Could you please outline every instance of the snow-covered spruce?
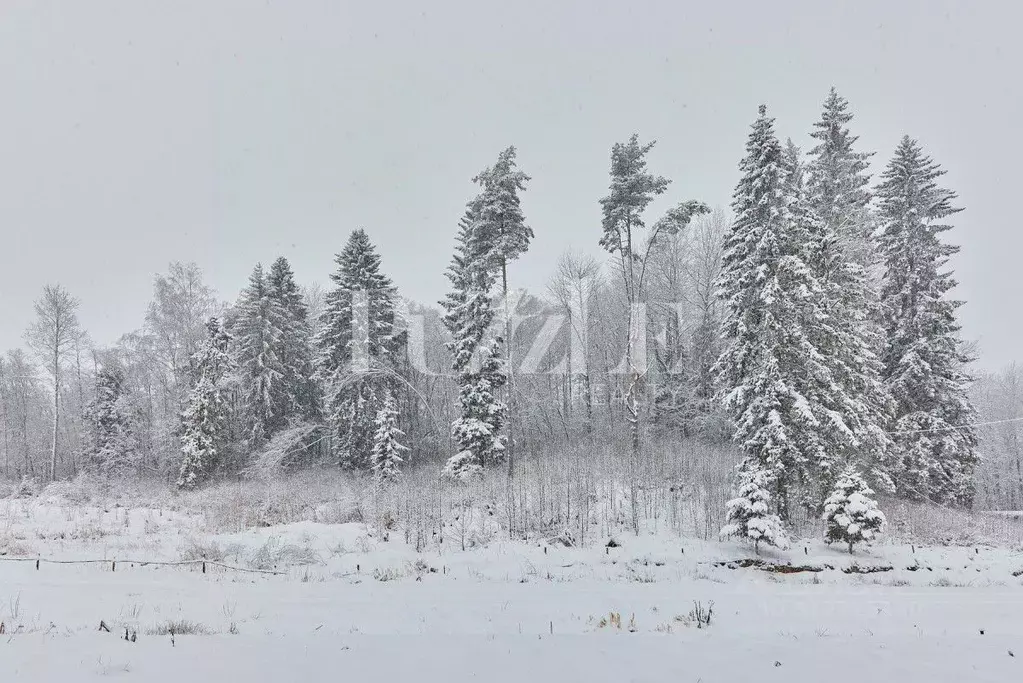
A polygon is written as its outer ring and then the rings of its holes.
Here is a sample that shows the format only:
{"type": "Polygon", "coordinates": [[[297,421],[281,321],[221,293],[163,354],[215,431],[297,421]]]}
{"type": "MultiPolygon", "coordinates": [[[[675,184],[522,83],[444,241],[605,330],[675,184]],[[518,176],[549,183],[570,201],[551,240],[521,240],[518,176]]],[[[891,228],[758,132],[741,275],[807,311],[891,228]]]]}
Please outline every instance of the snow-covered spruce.
{"type": "Polygon", "coordinates": [[[181,488],[193,488],[209,478],[218,464],[218,457],[223,449],[226,408],[224,378],[232,365],[228,350],[230,337],[218,318],[211,318],[207,324],[207,337],[195,357],[196,371],[198,378],[188,397],[188,403],[182,414],[182,461],[177,485],[181,488]]]}
{"type": "Polygon", "coordinates": [[[770,478],[767,472],[753,459],[748,458],[740,465],[738,495],[727,502],[726,524],[720,531],[721,538],[734,537],[753,542],[755,551],[759,554],[759,544],[764,543],[783,550],[789,547],[789,541],[782,522],[779,517],[771,512],[771,495],[769,490],[770,478]]]}
{"type": "Polygon", "coordinates": [[[900,496],[968,507],[974,498],[974,472],[979,460],[976,450],[978,438],[974,428],[967,426],[977,418],[967,390],[971,380],[964,367],[972,360],[962,347],[956,310],[964,303],[948,296],[957,283],[947,265],[959,248],[944,242],[941,235],[952,227],[944,221],[961,210],[954,205],[956,194],[936,183],[945,172],[924,153],[918,143],[907,136],[901,141],[877,188],[882,226],[880,242],[886,268],[881,293],[886,343],[882,356],[884,367],[883,377],[893,399],[895,412],[894,435],[897,464],[895,479],[900,496]]]}
{"type": "Polygon", "coordinates": [[[826,523],[825,539],[828,543],[837,542],[847,543],[850,555],[856,542],[873,540],[881,531],[886,523],[886,518],[872,498],[873,493],[854,466],[849,466],[843,471],[830,495],[825,501],[823,519],[826,523]]]}
{"type": "Polygon", "coordinates": [[[322,327],[316,341],[319,348],[318,375],[324,386],[327,422],[332,435],[331,446],[340,466],[367,469],[371,464],[376,415],[387,393],[394,390],[395,364],[406,335],[396,325],[395,302],[397,295],[391,280],[381,271],[381,258],[364,230],[354,230],[340,254],[334,259],[339,269],[330,276],[336,287],[328,293],[326,310],[321,319],[322,327]]]}
{"type": "Polygon", "coordinates": [[[267,277],[267,287],[271,301],[281,310],[282,328],[280,347],[277,352],[283,371],[283,377],[286,415],[290,424],[300,420],[316,422],[320,415],[320,398],[318,386],[314,380],[314,354],[312,348],[312,337],[308,309],[287,258],[279,257],[272,265],[267,277]]]}
{"type": "Polygon", "coordinates": [[[248,286],[243,290],[236,308],[236,317],[231,327],[233,354],[241,393],[244,430],[247,446],[251,449],[259,448],[276,432],[285,426],[287,399],[285,392],[285,371],[279,353],[281,348],[285,322],[285,313],[281,306],[271,297],[262,265],[257,264],[250,276],[248,286]]]}
{"type": "Polygon", "coordinates": [[[474,478],[481,476],[483,471],[476,456],[471,450],[465,449],[450,457],[445,464],[441,474],[447,478],[459,481],[468,481],[474,478]]]}
{"type": "Polygon", "coordinates": [[[376,428],[372,457],[372,465],[374,480],[379,484],[391,483],[399,479],[401,475],[402,454],[409,449],[398,441],[405,433],[398,427],[398,415],[397,404],[392,393],[388,394],[376,417],[376,428]]]}
{"type": "MultiPolygon", "coordinates": [[[[513,409],[512,365],[510,355],[512,348],[512,305],[509,299],[508,264],[526,252],[533,237],[533,230],[526,224],[519,197],[530,177],[516,167],[516,147],[510,146],[501,152],[495,165],[482,171],[474,180],[482,189],[476,203],[476,219],[473,231],[473,239],[477,244],[482,257],[495,277],[500,274],[503,313],[506,362],[503,367],[504,411],[510,413],[513,409]]],[[[511,428],[514,420],[507,420],[508,433],[499,445],[514,446],[511,428]]],[[[503,446],[498,454],[505,455],[503,446]]]]}
{"type": "Polygon", "coordinates": [[[890,419],[891,401],[881,379],[881,365],[878,352],[882,345],[876,286],[878,249],[874,235],[875,221],[870,205],[868,161],[872,154],[854,150],[857,137],[848,130],[853,117],[847,102],[832,89],[824,103],[821,116],[810,135],[818,143],[810,150],[806,167],[805,197],[800,197],[798,174],[795,178],[793,198],[810,221],[814,255],[809,262],[822,286],[821,315],[814,327],[815,341],[841,393],[835,393],[842,401],[832,407],[848,430],[848,436],[831,442],[820,472],[821,490],[816,492],[815,505],[824,497],[841,469],[841,462],[854,458],[863,464],[869,480],[891,491],[891,440],[885,432],[890,419]]]}
{"type": "Polygon", "coordinates": [[[807,392],[818,420],[815,438],[824,446],[816,450],[814,466],[803,482],[802,502],[807,508],[817,510],[841,469],[841,463],[855,457],[869,462],[872,479],[891,489],[886,458],[891,443],[884,431],[888,399],[879,375],[880,364],[874,350],[880,343],[868,302],[873,296],[864,278],[862,267],[848,258],[835,229],[823,221],[807,195],[799,149],[789,140],[784,153],[787,172],[785,190],[792,219],[805,227],[807,263],[814,275],[819,290],[807,310],[806,324],[807,334],[818,354],[818,382],[808,383],[807,392]]]}
{"type": "Polygon", "coordinates": [[[86,408],[84,417],[87,427],[86,463],[88,468],[94,473],[106,476],[121,474],[131,465],[136,454],[135,442],[132,433],[134,415],[124,389],[125,377],[123,370],[112,362],[108,362],[96,374],[96,396],[86,408]]]}
{"type": "Polygon", "coordinates": [[[814,328],[821,323],[822,288],[810,264],[812,257],[812,233],[806,216],[793,208],[789,190],[795,170],[784,155],[765,106],[760,107],[746,146],[746,155],[739,165],[742,175],[734,194],[735,223],[726,240],[718,291],[727,312],[721,330],[725,348],[715,367],[725,406],[736,426],[734,439],[750,461],[755,460],[775,487],[777,512],[784,518],[789,514],[790,497],[814,481],[828,455],[828,445],[849,434],[841,412],[835,409],[846,400],[831,374],[821,350],[816,346],[814,328]]]}
{"type": "Polygon", "coordinates": [[[501,357],[501,338],[492,334],[491,327],[495,317],[490,296],[495,281],[493,273],[486,268],[488,250],[476,232],[480,200],[478,198],[469,203],[457,237],[456,253],[446,274],[452,285],[452,290],[441,304],[445,309],[444,324],[453,336],[447,345],[452,354],[452,367],[458,374],[460,416],[452,423],[452,435],[460,448],[444,468],[444,475],[458,479],[465,479],[480,473],[487,464],[500,460],[504,454],[505,437],[501,432],[507,408],[498,394],[508,381],[504,363],[501,357]]]}
{"type": "Polygon", "coordinates": [[[876,256],[876,243],[874,237],[874,220],[870,210],[871,194],[869,190],[870,178],[868,162],[873,153],[857,151],[853,148],[859,139],[848,130],[854,115],[848,110],[849,103],[832,88],[823,104],[821,118],[814,124],[810,136],[816,143],[809,153],[807,189],[813,207],[824,226],[832,233],[845,259],[867,270],[874,264],[876,256]]]}

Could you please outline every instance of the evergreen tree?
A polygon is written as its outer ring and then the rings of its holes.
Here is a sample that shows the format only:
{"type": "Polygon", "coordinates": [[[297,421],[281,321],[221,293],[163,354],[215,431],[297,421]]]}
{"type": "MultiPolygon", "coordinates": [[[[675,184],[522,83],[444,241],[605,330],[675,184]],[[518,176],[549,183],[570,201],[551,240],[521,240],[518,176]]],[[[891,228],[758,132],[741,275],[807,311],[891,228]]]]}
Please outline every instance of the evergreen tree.
{"type": "Polygon", "coordinates": [[[474,238],[479,241],[483,257],[487,259],[488,268],[501,274],[503,292],[507,293],[507,263],[516,259],[526,252],[534,235],[532,230],[526,223],[520,204],[519,193],[525,190],[525,184],[531,179],[516,167],[516,148],[512,146],[502,151],[493,167],[485,169],[472,180],[481,187],[474,214],[474,238]]]}
{"type": "Polygon", "coordinates": [[[901,495],[948,504],[969,506],[974,494],[974,471],[978,462],[976,433],[971,426],[976,414],[966,392],[970,379],[963,367],[972,360],[961,347],[956,311],[963,303],[947,296],[957,283],[946,265],[958,247],[944,243],[940,235],[952,227],[944,221],[962,209],[953,206],[957,195],[936,182],[946,172],[921,150],[917,141],[903,137],[877,188],[882,226],[880,244],[885,263],[881,297],[886,343],[882,357],[884,379],[895,404],[894,437],[898,462],[896,485],[901,495]]]}
{"type": "MultiPolygon", "coordinates": [[[[454,254],[445,275],[451,284],[451,288],[440,303],[445,312],[442,318],[443,325],[454,338],[462,324],[461,320],[465,305],[472,288],[473,267],[476,263],[476,256],[473,252],[474,244],[472,240],[472,233],[475,219],[471,202],[459,223],[454,254]]],[[[459,366],[455,364],[453,369],[458,370],[459,366]]]]}
{"type": "Polygon", "coordinates": [[[333,434],[332,447],[339,463],[345,467],[368,468],[371,462],[376,416],[388,392],[394,390],[396,361],[404,340],[404,333],[397,331],[395,301],[396,293],[391,281],[380,269],[380,258],[364,230],[358,229],[352,233],[344,248],[335,260],[338,269],[331,277],[336,287],[327,294],[327,306],[321,320],[322,327],[316,341],[319,348],[318,374],[325,386],[326,418],[333,434]]]}
{"type": "Polygon", "coordinates": [[[85,409],[88,434],[87,464],[92,472],[106,476],[121,473],[133,464],[135,446],[132,434],[132,412],[125,393],[123,370],[111,364],[106,364],[96,375],[96,396],[85,409]]]}
{"type": "Polygon", "coordinates": [[[813,208],[833,240],[845,253],[847,259],[863,268],[868,268],[873,264],[875,256],[874,221],[869,207],[870,201],[868,162],[872,154],[853,150],[858,137],[851,134],[848,127],[854,116],[848,110],[848,102],[832,88],[823,105],[821,119],[815,123],[811,136],[817,143],[809,152],[808,177],[808,192],[813,208]]]}
{"type": "MultiPolygon", "coordinates": [[[[846,422],[855,437],[857,456],[868,468],[872,480],[887,489],[891,488],[891,441],[884,431],[890,419],[891,400],[881,379],[882,370],[878,352],[882,345],[882,337],[878,322],[878,304],[873,272],[877,256],[875,221],[870,205],[868,161],[873,154],[854,150],[857,139],[847,128],[853,117],[848,110],[848,102],[832,88],[824,103],[822,114],[811,135],[817,143],[810,152],[807,173],[807,200],[819,223],[816,231],[816,246],[813,264],[824,291],[822,306],[830,323],[822,329],[820,347],[827,357],[835,378],[847,395],[858,400],[846,414],[846,422]]],[[[837,462],[841,457],[835,452],[837,462]]]]}
{"type": "Polygon", "coordinates": [[[761,106],[746,147],[747,153],[740,165],[742,176],[734,194],[735,221],[726,242],[719,288],[726,310],[721,332],[726,347],[715,366],[725,405],[736,425],[735,439],[745,453],[747,470],[755,466],[774,488],[779,512],[784,519],[788,516],[790,491],[797,485],[813,481],[814,467],[827,459],[828,434],[838,431],[841,415],[822,409],[817,392],[834,384],[807,327],[819,321],[820,286],[807,262],[812,242],[805,218],[794,213],[787,191],[791,164],[787,164],[765,106],[761,106]]]}
{"type": "Polygon", "coordinates": [[[284,394],[287,400],[287,416],[289,420],[304,420],[315,423],[319,418],[319,392],[315,379],[314,355],[311,343],[311,331],[308,310],[287,259],[280,257],[273,263],[267,278],[267,286],[271,300],[283,313],[282,333],[277,354],[283,369],[284,394]]]}
{"type": "Polygon", "coordinates": [[[399,479],[401,475],[402,454],[408,451],[407,447],[401,444],[399,440],[404,434],[398,426],[398,411],[396,402],[393,395],[387,394],[383,404],[377,414],[375,422],[376,426],[372,456],[372,467],[375,481],[379,484],[391,483],[399,479]]]}
{"type": "MultiPolygon", "coordinates": [[[[507,270],[508,262],[516,259],[527,251],[534,232],[526,223],[520,204],[519,193],[525,190],[525,185],[531,178],[516,167],[516,147],[511,146],[502,151],[493,167],[486,169],[472,180],[481,186],[481,193],[476,201],[472,238],[482,259],[501,276],[502,299],[504,307],[506,351],[509,355],[504,366],[507,388],[507,399],[506,410],[513,410],[513,362],[510,356],[512,348],[512,327],[507,270]]],[[[511,455],[514,447],[513,435],[509,433],[507,441],[509,448],[509,473],[514,471],[511,455]]],[[[510,418],[507,424],[510,431],[514,423],[510,418]]]]}
{"type": "Polygon", "coordinates": [[[227,409],[224,393],[224,379],[232,365],[228,350],[230,338],[218,318],[211,318],[207,324],[207,336],[193,360],[197,375],[197,380],[188,397],[187,405],[182,415],[182,462],[177,484],[181,488],[194,488],[208,479],[216,468],[224,446],[224,433],[227,409]]]}
{"type": "Polygon", "coordinates": [[[486,265],[485,242],[476,236],[478,202],[470,202],[460,226],[455,255],[446,274],[453,288],[441,305],[445,308],[444,324],[453,336],[448,348],[452,353],[452,368],[458,374],[460,417],[452,424],[452,434],[460,449],[449,461],[444,470],[446,475],[460,480],[478,475],[487,464],[500,459],[504,452],[505,440],[501,433],[506,407],[499,394],[507,379],[500,353],[501,337],[490,335],[494,314],[490,296],[494,283],[494,274],[486,265]]]}
{"type": "Polygon", "coordinates": [[[449,460],[445,468],[445,475],[459,479],[466,479],[479,474],[487,464],[502,459],[506,441],[500,431],[506,409],[505,404],[498,398],[506,377],[503,371],[504,363],[500,356],[501,338],[497,337],[480,344],[478,369],[465,368],[459,375],[460,388],[459,392],[460,416],[453,424],[451,433],[462,450],[449,460]]]}
{"type": "Polygon", "coordinates": [[[825,501],[823,519],[826,524],[826,541],[847,543],[850,555],[856,542],[872,540],[880,533],[886,522],[885,517],[871,498],[873,492],[862,478],[854,466],[849,466],[842,472],[831,493],[825,501]]]}
{"type": "Polygon", "coordinates": [[[286,322],[286,312],[272,296],[262,266],[258,263],[250,277],[248,286],[241,294],[232,328],[235,342],[236,365],[242,391],[245,432],[250,447],[261,447],[273,434],[286,426],[290,403],[286,382],[286,371],[280,355],[286,322]]]}
{"type": "Polygon", "coordinates": [[[771,496],[769,488],[774,476],[762,468],[755,458],[748,458],[740,465],[738,495],[726,503],[726,524],[719,533],[722,538],[737,537],[754,543],[755,552],[759,553],[759,544],[763,542],[783,550],[789,547],[789,541],[781,519],[771,512],[771,496]]]}
{"type": "Polygon", "coordinates": [[[880,363],[874,350],[880,342],[867,303],[872,297],[862,266],[851,261],[839,244],[835,231],[820,215],[804,186],[804,172],[798,149],[789,141],[784,153],[786,169],[785,191],[792,220],[803,227],[802,233],[808,240],[806,258],[818,285],[818,296],[806,309],[804,325],[823,366],[816,383],[807,383],[806,391],[818,416],[819,436],[825,444],[813,469],[818,489],[805,491],[804,502],[816,508],[838,475],[839,463],[855,458],[869,467],[873,479],[890,489],[888,453],[890,442],[885,432],[889,402],[880,377],[880,363]]]}

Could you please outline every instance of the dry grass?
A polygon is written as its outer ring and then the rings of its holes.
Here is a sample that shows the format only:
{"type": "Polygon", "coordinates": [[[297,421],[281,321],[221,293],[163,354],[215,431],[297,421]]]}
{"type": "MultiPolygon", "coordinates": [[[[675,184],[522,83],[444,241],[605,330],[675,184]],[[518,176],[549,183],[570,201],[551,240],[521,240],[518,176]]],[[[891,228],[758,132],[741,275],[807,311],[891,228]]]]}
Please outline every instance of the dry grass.
{"type": "Polygon", "coordinates": [[[1023,518],[1017,515],[968,511],[923,504],[897,501],[882,501],[882,506],[890,522],[887,533],[889,538],[894,541],[924,545],[932,545],[974,547],[983,545],[1016,548],[1023,548],[1023,518]]]}
{"type": "Polygon", "coordinates": [[[183,635],[208,635],[214,632],[203,624],[184,619],[174,619],[156,624],[146,629],[146,634],[152,636],[183,635]]]}
{"type": "MultiPolygon", "coordinates": [[[[225,559],[233,552],[201,540],[203,536],[304,521],[328,524],[366,522],[375,538],[400,537],[418,550],[441,543],[467,547],[485,545],[499,538],[540,539],[564,538],[584,548],[612,537],[628,537],[632,531],[632,510],[636,509],[641,529],[716,540],[731,487],[735,454],[732,449],[694,443],[661,443],[653,438],[645,444],[643,462],[632,472],[618,445],[583,442],[525,448],[519,453],[514,480],[509,481],[505,467],[491,469],[481,480],[462,485],[439,478],[436,462],[416,462],[397,485],[380,490],[367,477],[330,468],[304,470],[272,480],[222,481],[196,491],[178,492],[169,481],[138,479],[120,482],[113,488],[100,481],[83,478],[48,485],[37,498],[41,503],[56,504],[67,512],[67,524],[59,528],[59,539],[98,541],[136,531],[157,535],[169,522],[179,527],[179,520],[168,520],[168,511],[196,516],[179,551],[183,559],[225,559]],[[131,520],[117,513],[117,507],[152,510],[131,520]],[[94,514],[96,507],[114,514],[94,514]]],[[[886,538],[921,545],[988,545],[1023,547],[1023,517],[976,513],[881,499],[881,505],[891,522],[886,538]]],[[[257,554],[234,550],[237,561],[260,567],[318,563],[320,558],[313,550],[270,540],[257,554]]],[[[793,534],[810,538],[821,537],[817,516],[798,512],[793,534]]],[[[12,498],[0,504],[0,540],[5,537],[3,504],[10,506],[6,515],[31,514],[31,501],[12,498]]],[[[0,491],[20,496],[21,482],[8,482],[0,491]]],[[[26,552],[25,547],[6,539],[7,553],[26,552]]],[[[329,552],[338,554],[361,549],[338,546],[329,552]]],[[[640,573],[638,581],[654,578],[640,573]]]]}
{"type": "Polygon", "coordinates": [[[320,564],[322,561],[318,553],[308,545],[299,545],[282,542],[278,536],[270,536],[266,541],[254,554],[248,563],[253,569],[270,570],[292,566],[299,566],[315,564],[320,564]]]}
{"type": "Polygon", "coordinates": [[[191,537],[182,544],[180,552],[180,559],[184,561],[201,560],[222,561],[226,558],[224,550],[220,545],[213,541],[206,541],[191,537]]]}

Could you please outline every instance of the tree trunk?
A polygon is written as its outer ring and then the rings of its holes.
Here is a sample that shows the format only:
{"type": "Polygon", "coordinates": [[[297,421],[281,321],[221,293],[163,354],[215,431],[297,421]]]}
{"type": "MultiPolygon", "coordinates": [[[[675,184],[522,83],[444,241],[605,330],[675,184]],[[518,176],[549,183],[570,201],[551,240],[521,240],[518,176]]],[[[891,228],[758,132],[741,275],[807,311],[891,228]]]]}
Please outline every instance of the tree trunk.
{"type": "Polygon", "coordinates": [[[515,454],[514,427],[515,420],[513,378],[512,339],[512,328],[508,297],[507,260],[502,258],[502,288],[505,322],[506,373],[507,377],[507,420],[508,430],[507,461],[509,478],[514,478],[514,458],[515,454]]]}
{"type": "Polygon", "coordinates": [[[54,412],[51,445],[50,477],[51,481],[56,480],[57,456],[57,443],[59,424],[59,390],[60,386],[59,377],[59,356],[55,352],[54,359],[54,397],[53,406],[54,412]]]}
{"type": "Polygon", "coordinates": [[[625,398],[631,434],[630,479],[631,512],[634,533],[639,536],[638,483],[638,467],[640,451],[640,409],[638,397],[640,374],[635,366],[634,355],[633,322],[634,304],[637,298],[631,228],[631,221],[626,227],[627,241],[627,300],[628,310],[627,349],[627,366],[629,374],[629,383],[625,398]]]}

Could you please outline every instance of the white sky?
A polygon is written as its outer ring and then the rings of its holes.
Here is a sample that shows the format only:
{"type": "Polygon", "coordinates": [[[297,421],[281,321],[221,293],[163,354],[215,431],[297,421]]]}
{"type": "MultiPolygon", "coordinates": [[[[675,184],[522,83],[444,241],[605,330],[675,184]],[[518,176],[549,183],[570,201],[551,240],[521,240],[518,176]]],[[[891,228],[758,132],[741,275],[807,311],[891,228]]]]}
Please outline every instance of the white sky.
{"type": "Polygon", "coordinates": [[[665,202],[691,198],[727,205],[756,104],[767,102],[781,133],[802,145],[831,84],[851,101],[862,149],[878,151],[873,170],[878,173],[903,132],[909,132],[949,171],[946,179],[966,208],[952,237],[964,247],[956,264],[966,337],[979,340],[984,369],[1023,358],[1016,341],[1023,329],[1016,303],[1022,291],[1016,206],[1022,179],[1023,138],[1016,133],[1023,111],[1018,71],[1023,53],[1017,34],[1023,10],[1009,2],[605,2],[348,2],[217,0],[56,2],[0,0],[0,349],[18,345],[42,284],[59,281],[82,300],[81,320],[100,344],[140,326],[154,276],[172,260],[197,261],[224,299],[234,299],[255,262],[286,255],[303,282],[327,282],[334,255],[354,227],[365,227],[383,254],[385,268],[406,296],[431,303],[441,297],[454,233],[475,174],[509,144],[518,146],[520,166],[534,177],[523,206],[537,236],[530,252],[512,268],[513,284],[542,289],[560,253],[570,247],[599,254],[599,198],[606,192],[610,145],[634,132],[660,141],[650,158],[651,169],[675,180],[665,202]]]}

